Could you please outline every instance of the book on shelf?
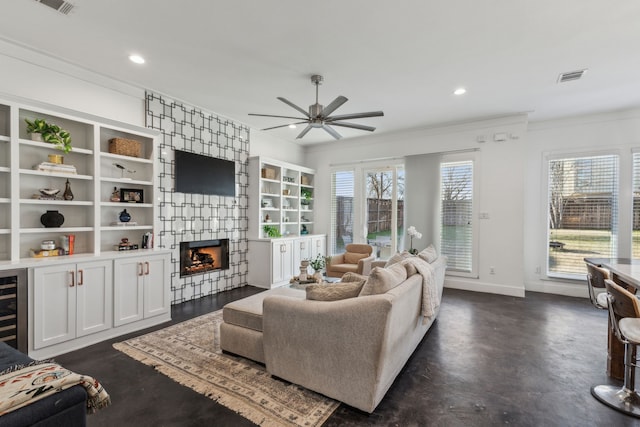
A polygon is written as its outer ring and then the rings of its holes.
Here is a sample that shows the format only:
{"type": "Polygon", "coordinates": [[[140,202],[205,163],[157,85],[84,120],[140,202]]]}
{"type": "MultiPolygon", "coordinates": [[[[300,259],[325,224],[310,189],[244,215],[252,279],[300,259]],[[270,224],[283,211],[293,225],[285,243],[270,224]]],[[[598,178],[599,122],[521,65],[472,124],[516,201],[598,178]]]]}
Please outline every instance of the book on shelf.
{"type": "Polygon", "coordinates": [[[61,243],[61,248],[65,255],[73,255],[74,253],[75,235],[71,234],[67,235],[63,235],[60,237],[61,243]]]}
{"type": "Polygon", "coordinates": [[[48,162],[41,162],[33,168],[38,171],[48,172],[52,172],[70,174],[77,174],[76,168],[74,165],[60,164],[48,162]]]}
{"type": "Polygon", "coordinates": [[[153,247],[153,233],[149,232],[147,232],[143,235],[141,247],[144,249],[152,249],[153,247]]]}

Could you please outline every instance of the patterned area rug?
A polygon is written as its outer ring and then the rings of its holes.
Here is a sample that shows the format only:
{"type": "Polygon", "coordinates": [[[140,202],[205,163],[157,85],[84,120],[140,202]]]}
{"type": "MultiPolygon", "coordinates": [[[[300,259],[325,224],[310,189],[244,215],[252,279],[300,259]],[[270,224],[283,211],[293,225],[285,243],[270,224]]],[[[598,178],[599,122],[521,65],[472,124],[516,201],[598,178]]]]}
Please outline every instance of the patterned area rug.
{"type": "Polygon", "coordinates": [[[160,372],[182,385],[189,387],[234,411],[260,426],[321,426],[338,406],[338,402],[293,384],[274,379],[268,374],[263,366],[243,358],[221,353],[219,342],[219,327],[222,320],[222,309],[160,330],[112,345],[118,350],[143,363],[154,367],[160,372]]]}

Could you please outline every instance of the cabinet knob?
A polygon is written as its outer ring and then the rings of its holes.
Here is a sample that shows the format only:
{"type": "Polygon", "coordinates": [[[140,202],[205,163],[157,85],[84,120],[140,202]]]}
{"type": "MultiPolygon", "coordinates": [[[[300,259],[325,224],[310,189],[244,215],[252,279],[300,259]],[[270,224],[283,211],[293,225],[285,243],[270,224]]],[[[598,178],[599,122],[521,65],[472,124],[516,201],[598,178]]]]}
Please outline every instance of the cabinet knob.
{"type": "Polygon", "coordinates": [[[75,285],[75,272],[73,271],[69,271],[70,276],[71,280],[69,284],[69,287],[74,287],[75,285]]]}

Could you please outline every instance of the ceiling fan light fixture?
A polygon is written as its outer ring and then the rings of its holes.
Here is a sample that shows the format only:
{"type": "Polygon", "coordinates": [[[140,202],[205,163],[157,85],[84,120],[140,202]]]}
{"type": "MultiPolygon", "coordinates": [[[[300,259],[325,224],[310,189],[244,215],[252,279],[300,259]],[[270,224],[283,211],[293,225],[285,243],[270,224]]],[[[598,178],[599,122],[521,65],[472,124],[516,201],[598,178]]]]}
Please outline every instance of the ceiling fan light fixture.
{"type": "Polygon", "coordinates": [[[316,92],[315,103],[309,106],[308,112],[290,101],[282,97],[277,97],[277,99],[291,107],[303,115],[303,117],[297,117],[278,115],[248,113],[252,116],[283,118],[298,120],[298,122],[269,127],[261,130],[268,130],[286,127],[295,128],[297,124],[306,124],[306,126],[295,139],[300,139],[306,135],[311,129],[322,129],[338,141],[342,136],[334,129],[330,125],[374,132],[375,127],[356,124],[354,123],[340,122],[346,120],[362,118],[377,117],[385,115],[382,111],[376,111],[350,114],[336,115],[332,115],[334,111],[343,105],[348,99],[343,96],[336,97],[332,102],[325,106],[318,102],[318,87],[323,81],[322,75],[311,75],[311,82],[315,86],[316,92]]]}

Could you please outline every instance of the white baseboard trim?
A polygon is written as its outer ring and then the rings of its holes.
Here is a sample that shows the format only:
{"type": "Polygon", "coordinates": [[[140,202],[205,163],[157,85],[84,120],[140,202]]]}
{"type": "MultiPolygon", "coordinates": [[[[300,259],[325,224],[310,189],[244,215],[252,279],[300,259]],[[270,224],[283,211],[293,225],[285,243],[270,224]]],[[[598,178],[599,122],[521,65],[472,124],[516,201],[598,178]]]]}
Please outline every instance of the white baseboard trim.
{"type": "Polygon", "coordinates": [[[525,288],[516,286],[505,285],[466,280],[458,278],[445,277],[444,287],[447,288],[470,291],[496,294],[517,297],[525,297],[525,288]]]}
{"type": "Polygon", "coordinates": [[[575,297],[588,298],[588,290],[586,284],[577,284],[554,281],[537,281],[533,282],[525,282],[525,287],[527,291],[547,293],[552,294],[575,297]]]}

